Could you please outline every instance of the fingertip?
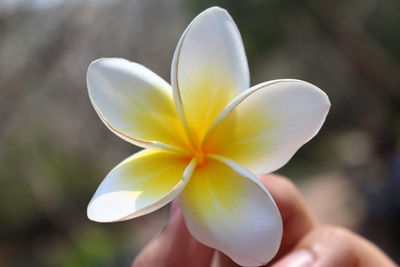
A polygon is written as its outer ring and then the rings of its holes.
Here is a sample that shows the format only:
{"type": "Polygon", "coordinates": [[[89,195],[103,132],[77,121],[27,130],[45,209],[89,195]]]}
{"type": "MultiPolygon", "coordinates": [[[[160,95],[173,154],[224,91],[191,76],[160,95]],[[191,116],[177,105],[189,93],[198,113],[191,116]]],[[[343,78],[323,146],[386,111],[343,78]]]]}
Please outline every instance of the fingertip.
{"type": "Polygon", "coordinates": [[[293,216],[297,216],[299,212],[309,214],[309,211],[301,194],[294,183],[287,178],[283,176],[274,174],[267,174],[258,176],[259,178],[267,188],[271,194],[279,209],[281,213],[284,222],[288,220],[293,216]]]}
{"type": "Polygon", "coordinates": [[[169,218],[171,219],[177,212],[180,208],[179,200],[178,199],[174,199],[171,203],[169,209],[169,218]]]}

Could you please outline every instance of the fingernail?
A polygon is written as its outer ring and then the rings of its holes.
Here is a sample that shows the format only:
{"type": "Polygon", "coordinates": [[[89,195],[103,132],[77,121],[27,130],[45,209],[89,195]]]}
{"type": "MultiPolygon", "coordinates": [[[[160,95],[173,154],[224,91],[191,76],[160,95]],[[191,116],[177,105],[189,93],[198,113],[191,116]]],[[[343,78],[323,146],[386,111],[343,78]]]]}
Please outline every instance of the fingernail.
{"type": "Polygon", "coordinates": [[[312,266],[314,262],[314,258],[311,252],[307,250],[303,249],[299,250],[297,250],[293,252],[286,256],[276,263],[273,267],[308,267],[312,266]]]}

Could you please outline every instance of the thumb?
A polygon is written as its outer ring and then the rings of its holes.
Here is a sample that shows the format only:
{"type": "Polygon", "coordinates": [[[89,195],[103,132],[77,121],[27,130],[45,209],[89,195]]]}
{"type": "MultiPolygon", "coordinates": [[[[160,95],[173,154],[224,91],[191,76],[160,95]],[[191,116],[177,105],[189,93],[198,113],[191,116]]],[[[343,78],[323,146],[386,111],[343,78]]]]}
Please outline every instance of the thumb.
{"type": "Polygon", "coordinates": [[[367,267],[382,266],[380,267],[392,266],[396,266],[394,262],[389,259],[380,249],[365,239],[345,229],[338,227],[326,226],[316,228],[303,237],[303,238],[292,251],[279,261],[274,264],[273,267],[286,267],[290,266],[303,267],[313,266],[324,267],[343,266],[356,267],[358,266],[367,267]]]}

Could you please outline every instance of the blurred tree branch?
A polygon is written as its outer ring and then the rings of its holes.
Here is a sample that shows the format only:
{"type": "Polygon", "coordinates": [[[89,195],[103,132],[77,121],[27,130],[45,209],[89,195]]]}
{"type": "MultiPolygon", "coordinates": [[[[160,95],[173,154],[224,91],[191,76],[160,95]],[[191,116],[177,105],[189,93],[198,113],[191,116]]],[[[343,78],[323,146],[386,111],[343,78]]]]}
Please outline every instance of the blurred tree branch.
{"type": "Polygon", "coordinates": [[[390,94],[396,98],[400,98],[400,68],[396,65],[378,42],[367,32],[354,14],[350,14],[344,8],[340,6],[340,1],[329,0],[325,1],[311,0],[307,0],[309,5],[323,24],[322,26],[331,34],[332,40],[347,57],[357,69],[368,77],[374,82],[388,89],[390,94]]]}

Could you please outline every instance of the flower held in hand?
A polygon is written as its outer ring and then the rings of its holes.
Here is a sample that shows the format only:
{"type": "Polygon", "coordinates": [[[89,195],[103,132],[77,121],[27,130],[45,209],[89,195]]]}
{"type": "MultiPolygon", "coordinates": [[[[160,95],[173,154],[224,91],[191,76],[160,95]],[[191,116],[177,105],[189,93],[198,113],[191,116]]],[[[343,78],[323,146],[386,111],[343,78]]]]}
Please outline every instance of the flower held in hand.
{"type": "Polygon", "coordinates": [[[172,86],[144,66],[118,58],[105,58],[94,61],[88,69],[87,81],[90,98],[95,109],[108,128],[123,139],[145,149],[123,161],[110,172],[99,187],[88,207],[88,218],[100,222],[110,222],[126,220],[147,214],[165,205],[179,196],[188,229],[197,240],[224,253],[240,265],[261,265],[271,260],[278,250],[282,235],[282,223],[279,211],[271,196],[255,175],[269,173],[283,166],[301,146],[313,137],[320,129],[328,112],[330,104],[327,95],[315,86],[304,81],[288,79],[269,81],[250,88],[248,66],[241,38],[237,28],[229,14],[221,8],[215,7],[206,10],[196,17],[184,32],[177,46],[172,63],[171,80],[172,86]]]}

